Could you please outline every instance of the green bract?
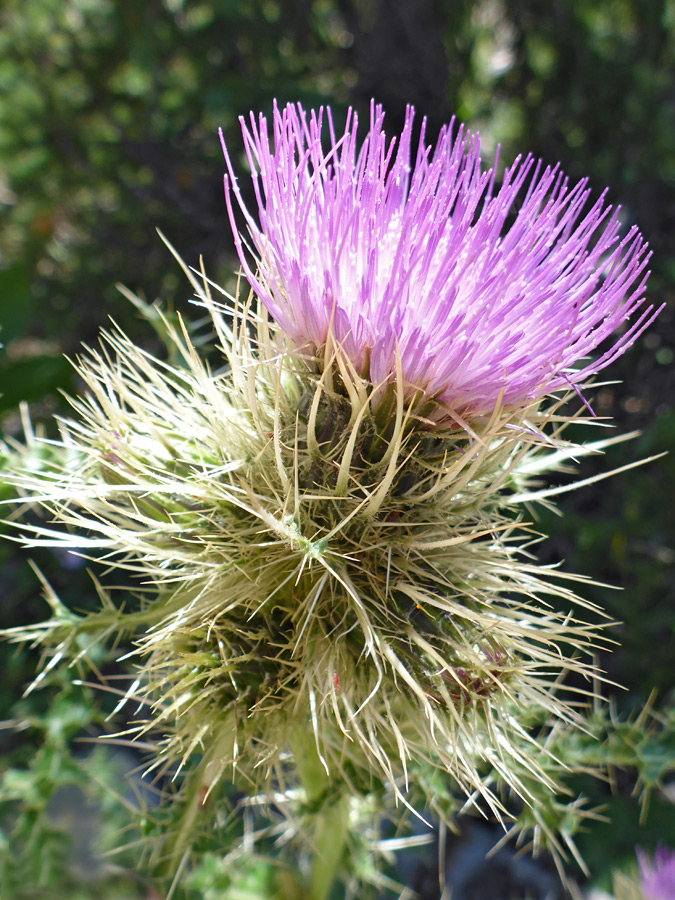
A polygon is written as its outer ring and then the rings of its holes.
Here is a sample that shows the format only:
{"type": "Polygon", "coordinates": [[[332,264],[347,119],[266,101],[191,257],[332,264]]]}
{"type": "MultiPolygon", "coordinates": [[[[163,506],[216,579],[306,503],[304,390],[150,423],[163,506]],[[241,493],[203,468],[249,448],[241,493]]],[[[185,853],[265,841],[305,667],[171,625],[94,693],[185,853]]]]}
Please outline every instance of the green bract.
{"type": "Polygon", "coordinates": [[[340,347],[329,342],[322,358],[308,357],[288,346],[278,328],[248,305],[214,303],[208,283],[192,282],[211,316],[222,354],[222,367],[214,371],[192,345],[187,329],[167,328],[178,362],[171,365],[138,348],[118,330],[104,336],[101,352],[89,352],[77,367],[89,390],[73,403],[75,416],[61,423],[60,464],[14,475],[23,498],[42,505],[58,524],[27,527],[26,543],[73,549],[132,571],[142,583],[142,606],[126,613],[104,595],[101,611],[80,618],[57,604],[51,621],[14,635],[44,641],[52,660],[85,656],[88,643],[126,633],[134,636],[137,676],[125,698],[142,702],[135,732],[159,735],[157,766],[187,773],[185,817],[175,852],[189,842],[189,827],[223,778],[255,792],[299,786],[317,802],[332,785],[360,797],[383,780],[405,804],[410,772],[445,771],[465,795],[483,799],[499,817],[508,816],[504,786],[536,809],[538,790],[555,790],[558,763],[528,726],[537,721],[581,722],[572,693],[558,694],[565,673],[596,678],[590,656],[600,637],[597,628],[578,620],[573,610],[581,604],[554,569],[537,565],[525,549],[535,537],[520,510],[554,492],[539,489],[538,475],[608,443],[571,447],[560,436],[567,421],[557,399],[458,423],[432,397],[406,396],[399,382],[382,390],[358,377],[340,347]]]}

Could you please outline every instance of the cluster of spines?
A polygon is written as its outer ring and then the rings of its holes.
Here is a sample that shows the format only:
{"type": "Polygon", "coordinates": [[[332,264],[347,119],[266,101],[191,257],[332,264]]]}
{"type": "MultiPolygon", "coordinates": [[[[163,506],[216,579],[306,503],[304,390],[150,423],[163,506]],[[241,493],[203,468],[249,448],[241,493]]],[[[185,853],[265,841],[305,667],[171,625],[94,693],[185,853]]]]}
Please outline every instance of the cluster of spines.
{"type": "MultiPolygon", "coordinates": [[[[186,330],[172,334],[183,365],[163,364],[115,332],[106,337],[108,349],[89,355],[79,367],[91,393],[74,403],[79,418],[64,424],[63,444],[77,450],[84,464],[43,479],[39,491],[24,477],[23,488],[82,536],[81,544],[142,575],[155,592],[141,610],[117,616],[119,626],[136,635],[141,689],[153,712],[139,727],[166,731],[161,758],[168,765],[183,764],[197,751],[205,754],[226,725],[236,736],[220,754],[219,777],[228,770],[260,784],[270,777],[299,719],[313,732],[322,763],[336,776],[368,781],[374,773],[400,789],[412,760],[428,760],[451,773],[464,791],[482,793],[497,811],[502,805],[480,774],[487,761],[527,800],[527,786],[515,763],[524,734],[513,716],[522,705],[535,705],[571,722],[576,710],[558,698],[554,674],[569,669],[591,678],[593,667],[583,660],[598,639],[594,628],[547,609],[539,597],[548,593],[570,607],[575,596],[522,555],[517,538],[530,540],[517,509],[509,508],[514,484],[526,489],[526,466],[556,439],[544,436],[544,424],[561,418],[549,410],[498,410],[466,427],[449,417],[434,417],[434,402],[363,382],[336,346],[327,346],[321,359],[288,349],[268,319],[236,306],[226,317],[200,287],[225,353],[225,366],[215,375],[192,347],[186,330]]],[[[73,537],[39,528],[32,543],[78,543],[73,537]]],[[[87,631],[109,625],[110,609],[76,626],[87,631]]]]}

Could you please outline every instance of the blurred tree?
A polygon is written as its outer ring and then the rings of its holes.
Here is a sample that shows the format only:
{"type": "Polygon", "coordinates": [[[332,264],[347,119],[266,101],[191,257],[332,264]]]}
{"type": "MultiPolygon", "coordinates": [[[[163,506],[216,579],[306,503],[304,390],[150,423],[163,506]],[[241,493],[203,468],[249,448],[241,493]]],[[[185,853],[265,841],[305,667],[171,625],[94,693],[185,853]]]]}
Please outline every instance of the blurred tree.
{"type": "Polygon", "coordinates": [[[23,275],[22,300],[30,296],[40,309],[39,336],[58,337],[63,346],[72,351],[102,323],[117,280],[161,291],[167,266],[166,253],[153,231],[160,226],[192,261],[202,252],[212,262],[231,250],[222,191],[222,161],[216,128],[232,135],[237,115],[250,109],[270,109],[273,96],[317,102],[327,98],[346,101],[350,74],[341,50],[351,39],[331,2],[285,4],[271,0],[216,0],[209,2],[95,0],[8,0],[0,14],[0,153],[4,161],[2,197],[6,209],[0,227],[0,266],[19,266],[23,275]]]}

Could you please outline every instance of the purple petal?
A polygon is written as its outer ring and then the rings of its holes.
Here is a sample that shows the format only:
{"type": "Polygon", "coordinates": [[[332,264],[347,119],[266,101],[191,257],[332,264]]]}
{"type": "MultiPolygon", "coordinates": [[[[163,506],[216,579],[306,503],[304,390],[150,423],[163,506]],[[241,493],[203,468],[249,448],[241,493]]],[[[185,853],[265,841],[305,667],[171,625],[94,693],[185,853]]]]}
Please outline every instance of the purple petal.
{"type": "Polygon", "coordinates": [[[544,168],[530,157],[515,160],[496,191],[493,171],[481,169],[479,138],[451,124],[441,131],[435,149],[424,144],[424,122],[413,168],[410,163],[414,109],[408,107],[404,128],[397,141],[385,138],[382,107],[371,104],[369,130],[359,150],[357,143],[358,116],[350,109],[344,134],[336,137],[330,109],[306,112],[299,104],[274,109],[271,144],[266,117],[240,121],[258,207],[258,220],[245,208],[227,150],[226,196],[238,254],[252,288],[295,345],[320,351],[331,331],[361,375],[378,384],[395,378],[397,352],[407,387],[425,391],[464,416],[491,413],[501,394],[504,405],[523,405],[555,391],[579,384],[623,353],[659,312],[645,305],[648,248],[635,227],[622,239],[617,211],[606,205],[604,195],[588,208],[589,189],[583,180],[571,188],[558,168],[544,168]],[[256,255],[256,274],[235,225],[232,196],[243,211],[256,255]],[[623,333],[606,344],[619,327],[623,333]]]}
{"type": "Polygon", "coordinates": [[[660,846],[656,850],[652,861],[643,850],[638,848],[637,853],[639,865],[642,892],[646,900],[673,900],[675,896],[675,852],[669,848],[660,846]]]}

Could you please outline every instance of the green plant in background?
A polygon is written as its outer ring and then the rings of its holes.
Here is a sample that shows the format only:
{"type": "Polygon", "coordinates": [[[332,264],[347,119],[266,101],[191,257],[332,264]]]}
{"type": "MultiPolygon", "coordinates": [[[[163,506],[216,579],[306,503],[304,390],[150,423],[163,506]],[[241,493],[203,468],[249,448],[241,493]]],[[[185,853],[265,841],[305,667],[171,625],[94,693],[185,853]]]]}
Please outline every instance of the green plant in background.
{"type": "MultiPolygon", "coordinates": [[[[396,147],[385,140],[382,110],[373,106],[367,139],[358,151],[356,116],[338,140],[330,114],[290,106],[274,112],[271,148],[264,116],[243,133],[255,178],[259,220],[246,211],[228,155],[229,182],[248,222],[257,258],[252,268],[228,205],[243,268],[262,309],[233,297],[216,303],[209,278],[186,272],[212,323],[222,360],[201,356],[180,319],[160,326],[172,348],[165,363],[114,329],[77,367],[87,387],[56,442],[31,441],[23,457],[34,460],[33,447],[51,447],[55,461],[35,468],[16,466],[10,481],[28,503],[43,506],[60,525],[22,524],[26,542],[90,554],[140,577],[140,597],[121,606],[105,591],[93,613],[73,613],[50,593],[51,619],[9,631],[9,637],[43,647],[43,677],[62,662],[91,664],[94,648],[131,639],[136,673],[115,710],[140,704],[125,734],[152,740],[155,769],[181,789],[148,818],[146,868],[166,888],[200,883],[207,833],[230,865],[239,859],[242,878],[286,897],[328,898],[337,879],[359,897],[365,884],[389,885],[377,862],[382,813],[418,798],[450,822],[462,803],[489,811],[552,852],[562,866],[584,815],[583,804],[561,800],[569,772],[641,760],[612,746],[584,750],[579,735],[592,726],[581,707],[599,674],[590,657],[603,640],[598,626],[577,619],[574,608],[584,606],[552,568],[535,565],[525,550],[535,536],[521,510],[558,494],[539,477],[622,439],[570,444],[562,434],[569,421],[559,396],[614,361],[655,316],[644,304],[646,249],[635,228],[621,239],[618,220],[600,199],[585,212],[586,183],[570,188],[558,170],[534,168],[530,157],[508,169],[500,186],[481,167],[477,139],[444,129],[434,150],[422,140],[410,170],[411,109],[396,147]],[[281,819],[260,828],[259,839],[285,844],[281,870],[253,861],[253,831],[226,803],[231,784],[246,795],[239,808],[258,808],[281,819]],[[591,361],[575,365],[633,316],[623,335],[591,361]]],[[[667,763],[644,778],[653,787],[669,769],[667,763]]],[[[237,879],[229,867],[222,888],[237,879]]]]}
{"type": "Polygon", "coordinates": [[[40,715],[25,702],[16,706],[17,721],[2,723],[4,727],[17,727],[33,736],[38,747],[27,765],[22,765],[23,755],[20,748],[10,755],[0,777],[0,820],[3,835],[0,844],[0,883],[5,898],[59,897],[89,898],[93,889],[108,900],[142,896],[143,879],[133,870],[135,861],[128,853],[117,854],[114,864],[105,862],[99,854],[119,845],[119,836],[133,827],[126,807],[132,805],[132,801],[119,795],[121,764],[106,748],[82,744],[79,757],[70,753],[73,737],[87,732],[92,736],[100,732],[102,715],[89,690],[73,684],[71,671],[62,670],[50,679],[53,694],[48,709],[40,715]]]}

